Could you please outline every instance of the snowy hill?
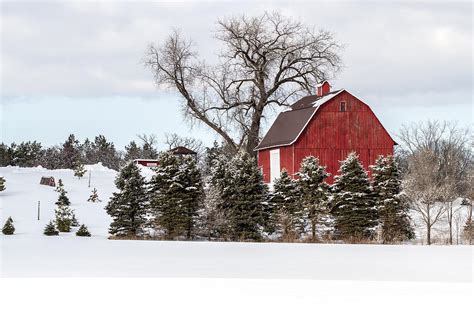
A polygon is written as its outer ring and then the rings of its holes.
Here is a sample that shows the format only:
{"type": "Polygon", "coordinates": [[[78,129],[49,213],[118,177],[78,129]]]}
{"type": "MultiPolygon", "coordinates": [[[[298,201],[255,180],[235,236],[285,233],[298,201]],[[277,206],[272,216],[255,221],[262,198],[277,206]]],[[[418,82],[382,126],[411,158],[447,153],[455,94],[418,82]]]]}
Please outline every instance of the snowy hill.
{"type": "MultiPolygon", "coordinates": [[[[86,170],[91,173],[91,188],[88,187],[88,173],[81,179],[74,177],[73,171],[68,169],[48,170],[41,167],[31,168],[9,167],[0,167],[0,175],[5,176],[7,189],[0,194],[1,211],[0,218],[2,223],[10,216],[14,219],[17,236],[25,236],[42,235],[45,225],[54,218],[55,203],[59,194],[53,190],[56,188],[39,184],[41,177],[55,177],[56,184],[61,178],[71,202],[71,206],[75,211],[79,222],[87,225],[91,233],[97,237],[106,237],[110,218],[105,212],[104,207],[115,188],[113,181],[117,173],[99,164],[85,166],[86,170]],[[98,190],[99,198],[103,201],[100,203],[92,203],[86,202],[95,186],[98,190]],[[37,220],[37,210],[38,200],[40,204],[40,221],[37,220]]],[[[63,236],[74,236],[74,232],[63,236]]]]}
{"type": "Polygon", "coordinates": [[[110,219],[103,208],[115,189],[114,182],[116,172],[100,165],[86,166],[91,173],[91,188],[88,187],[88,172],[83,179],[74,178],[72,170],[47,170],[40,167],[34,168],[0,167],[0,175],[5,176],[7,190],[0,193],[0,217],[2,224],[9,215],[14,219],[16,233],[12,236],[0,235],[1,247],[1,275],[9,277],[48,276],[151,276],[178,277],[289,278],[297,279],[431,281],[466,282],[472,280],[472,248],[465,246],[409,246],[302,244],[264,243],[180,242],[107,240],[110,219]],[[74,233],[62,233],[57,237],[48,237],[43,235],[44,226],[54,217],[55,202],[58,196],[53,187],[38,184],[42,176],[51,176],[62,179],[79,222],[88,225],[92,238],[77,238],[74,233]],[[102,203],[89,203],[87,200],[95,186],[102,203]],[[41,201],[41,218],[37,220],[37,202],[41,201]]]}

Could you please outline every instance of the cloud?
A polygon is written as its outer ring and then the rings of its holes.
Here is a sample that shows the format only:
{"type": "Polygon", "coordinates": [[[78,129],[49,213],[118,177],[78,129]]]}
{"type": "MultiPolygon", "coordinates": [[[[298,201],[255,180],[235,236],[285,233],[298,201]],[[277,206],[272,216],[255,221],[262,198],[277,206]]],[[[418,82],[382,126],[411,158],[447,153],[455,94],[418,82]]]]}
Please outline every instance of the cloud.
{"type": "Polygon", "coordinates": [[[440,3],[409,4],[405,3],[302,2],[295,5],[294,1],[264,2],[253,6],[253,2],[225,3],[198,2],[162,3],[138,2],[73,2],[49,3],[10,2],[2,3],[1,17],[2,33],[2,86],[4,95],[150,95],[154,93],[151,74],[141,64],[146,46],[151,42],[160,42],[173,27],[177,27],[196,42],[200,52],[206,58],[215,57],[217,44],[212,38],[215,22],[219,17],[240,14],[258,14],[266,10],[277,10],[300,19],[308,24],[333,30],[345,47],[343,55],[346,68],[334,83],[358,89],[364,93],[383,93],[396,96],[399,92],[414,92],[471,89],[472,21],[470,3],[455,3],[451,5],[440,3]]]}

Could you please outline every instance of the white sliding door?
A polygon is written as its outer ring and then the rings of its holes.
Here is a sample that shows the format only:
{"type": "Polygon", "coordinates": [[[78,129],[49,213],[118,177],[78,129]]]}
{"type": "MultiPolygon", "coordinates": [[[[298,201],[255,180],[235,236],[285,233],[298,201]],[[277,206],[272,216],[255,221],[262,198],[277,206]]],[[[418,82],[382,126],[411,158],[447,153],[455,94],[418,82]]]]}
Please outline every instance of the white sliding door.
{"type": "Polygon", "coordinates": [[[273,184],[274,179],[280,177],[280,149],[275,149],[270,151],[270,182],[272,182],[273,184]]]}

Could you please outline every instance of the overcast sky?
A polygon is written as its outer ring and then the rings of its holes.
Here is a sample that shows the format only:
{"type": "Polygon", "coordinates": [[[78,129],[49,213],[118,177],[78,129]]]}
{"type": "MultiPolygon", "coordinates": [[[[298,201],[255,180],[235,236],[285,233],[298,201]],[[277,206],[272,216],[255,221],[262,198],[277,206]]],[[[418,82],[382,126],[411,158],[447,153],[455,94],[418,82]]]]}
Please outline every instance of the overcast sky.
{"type": "MultiPolygon", "coordinates": [[[[62,2],[32,1],[25,2],[7,1],[1,3],[1,104],[0,108],[1,140],[8,143],[35,139],[46,145],[57,144],[65,140],[69,133],[75,133],[80,140],[103,133],[120,148],[141,133],[156,134],[162,141],[166,132],[198,137],[208,145],[215,139],[213,133],[204,127],[192,127],[183,119],[179,106],[179,97],[172,93],[156,90],[150,72],[142,65],[145,49],[149,43],[162,41],[173,28],[179,28],[184,35],[194,40],[201,56],[212,61],[215,57],[217,47],[213,35],[216,18],[239,14],[256,15],[268,11],[277,11],[301,20],[309,25],[332,31],[344,46],[342,56],[345,67],[335,80],[330,81],[335,88],[345,88],[369,104],[391,134],[395,136],[403,123],[433,119],[458,121],[461,126],[471,126],[473,117],[472,100],[472,22],[473,10],[471,2],[435,1],[428,2],[336,1],[290,1],[233,1],[129,2],[125,1],[105,2],[66,1],[62,2]]],[[[271,118],[265,128],[271,124],[271,118]]]]}

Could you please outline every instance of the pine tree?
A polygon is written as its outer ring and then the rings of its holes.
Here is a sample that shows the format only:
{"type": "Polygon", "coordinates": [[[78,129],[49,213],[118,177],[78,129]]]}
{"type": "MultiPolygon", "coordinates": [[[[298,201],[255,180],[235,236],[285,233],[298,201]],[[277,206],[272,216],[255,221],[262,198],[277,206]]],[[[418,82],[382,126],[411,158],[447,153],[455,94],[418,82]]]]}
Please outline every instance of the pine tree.
{"type": "Polygon", "coordinates": [[[55,190],[56,192],[60,192],[64,191],[64,185],[62,179],[59,179],[58,182],[57,186],[55,190]]]}
{"type": "Polygon", "coordinates": [[[273,212],[274,221],[277,227],[277,231],[280,232],[284,241],[293,241],[299,239],[300,234],[304,232],[305,222],[303,207],[299,198],[299,194],[296,182],[290,176],[287,171],[283,169],[279,178],[276,179],[274,183],[274,190],[271,195],[270,202],[272,204],[273,212]]]}
{"type": "Polygon", "coordinates": [[[54,225],[53,221],[50,221],[46,226],[44,230],[44,235],[51,236],[59,235],[59,231],[56,228],[55,223],[54,225]]]}
{"type": "Polygon", "coordinates": [[[72,211],[71,226],[72,227],[78,227],[79,225],[79,221],[77,219],[73,210],[70,211],[72,211]]]}
{"type": "Polygon", "coordinates": [[[378,210],[382,233],[382,239],[384,243],[390,243],[396,241],[402,241],[414,238],[414,231],[410,224],[409,209],[408,203],[402,198],[401,193],[402,190],[399,170],[396,162],[392,156],[381,156],[376,160],[375,165],[371,166],[373,179],[373,191],[375,199],[375,204],[378,210]]]}
{"type": "Polygon", "coordinates": [[[150,183],[151,187],[150,193],[151,207],[155,213],[156,223],[159,228],[163,230],[164,236],[168,239],[173,239],[177,237],[183,237],[189,239],[195,236],[194,230],[196,223],[199,210],[202,204],[203,192],[202,178],[199,170],[197,167],[195,159],[188,157],[179,158],[171,153],[166,152],[159,155],[158,159],[160,163],[150,183]]]}
{"type": "Polygon", "coordinates": [[[69,206],[70,204],[70,202],[66,194],[67,194],[67,191],[64,190],[64,188],[61,188],[59,192],[60,192],[60,194],[56,203],[54,204],[58,205],[62,205],[69,206]]]}
{"type": "Polygon", "coordinates": [[[12,218],[10,216],[6,221],[2,229],[2,233],[5,235],[13,235],[15,231],[15,227],[14,227],[12,218]]]}
{"type": "Polygon", "coordinates": [[[113,194],[105,208],[107,212],[112,218],[112,222],[109,229],[110,234],[121,237],[129,236],[133,237],[142,234],[144,225],[146,221],[147,209],[148,205],[147,198],[146,183],[144,177],[140,174],[140,170],[132,161],[119,171],[120,172],[115,181],[115,185],[120,191],[113,194]]]}
{"type": "Polygon", "coordinates": [[[374,235],[374,229],[378,224],[377,212],[375,207],[375,203],[367,174],[356,155],[353,151],[341,164],[339,171],[339,175],[335,176],[335,181],[333,185],[333,198],[331,211],[335,218],[335,236],[341,239],[352,241],[359,241],[372,238],[374,235]]]}
{"type": "Polygon", "coordinates": [[[297,183],[301,201],[305,210],[311,229],[311,234],[313,241],[316,240],[316,229],[318,224],[325,223],[329,221],[328,215],[329,211],[327,202],[329,197],[329,186],[324,180],[329,176],[324,167],[319,164],[319,159],[312,156],[308,156],[302,160],[299,171],[296,175],[299,177],[297,183]]]}
{"type": "Polygon", "coordinates": [[[92,191],[92,193],[88,199],[87,201],[90,202],[94,203],[98,202],[102,202],[101,201],[98,196],[98,193],[96,188],[95,187],[92,191]]]}
{"type": "Polygon", "coordinates": [[[135,141],[132,141],[128,144],[130,145],[125,146],[125,151],[124,162],[128,163],[129,162],[135,159],[139,159],[141,156],[142,151],[140,147],[137,145],[135,141]]]}
{"type": "Polygon", "coordinates": [[[80,145],[78,140],[76,139],[74,134],[70,134],[66,141],[65,142],[62,146],[61,153],[61,166],[62,168],[66,168],[73,169],[76,162],[81,159],[80,145]]]}
{"type": "Polygon", "coordinates": [[[86,170],[83,164],[79,162],[78,161],[75,165],[74,170],[74,176],[78,177],[78,179],[81,179],[84,175],[86,172],[86,170]]]}
{"type": "Polygon", "coordinates": [[[0,177],[0,192],[5,190],[6,189],[5,182],[6,182],[4,178],[5,177],[0,177]]]}
{"type": "Polygon", "coordinates": [[[91,235],[87,228],[84,224],[82,224],[76,233],[76,236],[85,237],[91,237],[91,235]]]}
{"type": "Polygon", "coordinates": [[[239,152],[229,161],[227,157],[221,156],[219,162],[213,170],[213,182],[220,191],[222,202],[221,208],[224,212],[229,224],[230,234],[231,239],[236,241],[255,240],[261,240],[265,218],[269,216],[265,211],[265,203],[268,193],[268,189],[263,180],[263,176],[254,158],[244,152],[239,152]]]}
{"type": "Polygon", "coordinates": [[[73,221],[74,214],[71,208],[67,205],[62,204],[58,204],[57,208],[55,210],[55,219],[57,227],[60,232],[70,232],[73,221]]]}

